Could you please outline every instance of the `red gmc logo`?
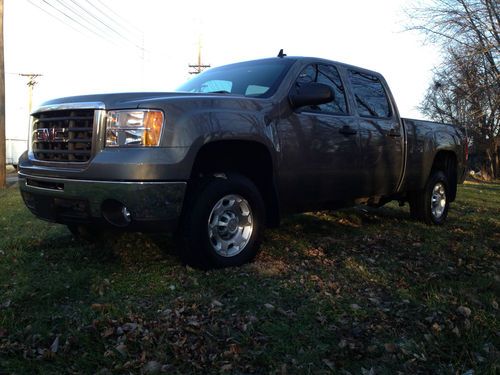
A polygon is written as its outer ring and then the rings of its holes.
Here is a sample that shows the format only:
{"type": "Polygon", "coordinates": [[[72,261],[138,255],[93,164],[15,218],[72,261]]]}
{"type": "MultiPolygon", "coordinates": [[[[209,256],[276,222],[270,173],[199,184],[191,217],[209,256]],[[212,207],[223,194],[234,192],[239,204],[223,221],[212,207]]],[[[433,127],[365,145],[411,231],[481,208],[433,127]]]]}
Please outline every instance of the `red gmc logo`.
{"type": "Polygon", "coordinates": [[[41,128],[36,130],[35,137],[36,141],[46,142],[50,142],[62,140],[63,142],[65,139],[65,135],[67,131],[67,129],[63,128],[41,128]]]}

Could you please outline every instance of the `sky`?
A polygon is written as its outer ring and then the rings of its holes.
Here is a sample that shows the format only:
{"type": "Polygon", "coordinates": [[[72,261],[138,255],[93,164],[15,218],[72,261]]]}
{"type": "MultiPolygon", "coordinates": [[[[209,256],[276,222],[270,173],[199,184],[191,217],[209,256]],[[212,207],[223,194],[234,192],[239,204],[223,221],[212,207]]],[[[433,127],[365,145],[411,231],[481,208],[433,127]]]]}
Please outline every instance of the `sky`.
{"type": "Polygon", "coordinates": [[[134,91],[171,91],[190,78],[188,65],[197,62],[198,45],[201,41],[202,62],[216,66],[241,61],[276,56],[281,47],[290,56],[314,56],[338,61],[378,71],[384,75],[392,91],[402,116],[422,118],[417,108],[432,77],[432,68],[440,63],[439,51],[434,46],[424,45],[422,36],[404,30],[410,19],[404,11],[415,3],[410,0],[352,0],[348,1],[330,0],[289,1],[275,0],[230,1],[224,0],[199,1],[153,0],[4,0],[4,30],[6,86],[7,138],[26,138],[29,118],[27,80],[18,73],[42,74],[33,92],[34,107],[51,98],[83,94],[134,91]],[[83,9],[97,17],[92,19],[83,9]]]}

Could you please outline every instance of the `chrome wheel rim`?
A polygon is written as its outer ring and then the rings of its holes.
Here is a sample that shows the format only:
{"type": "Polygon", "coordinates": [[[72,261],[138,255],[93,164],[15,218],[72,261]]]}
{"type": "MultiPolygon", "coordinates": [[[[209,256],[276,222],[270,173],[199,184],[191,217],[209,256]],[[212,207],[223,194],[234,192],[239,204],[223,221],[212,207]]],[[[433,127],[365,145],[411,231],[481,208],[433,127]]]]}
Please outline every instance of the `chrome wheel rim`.
{"type": "Polygon", "coordinates": [[[225,257],[233,257],[241,253],[250,240],[254,227],[254,223],[250,205],[247,200],[238,195],[231,194],[223,197],[214,205],[209,216],[208,223],[208,230],[209,240],[213,248],[218,255],[225,257]]]}
{"type": "Polygon", "coordinates": [[[446,192],[444,184],[442,182],[438,182],[434,187],[432,192],[431,201],[431,211],[433,216],[437,219],[441,218],[445,210],[446,204],[446,192]]]}

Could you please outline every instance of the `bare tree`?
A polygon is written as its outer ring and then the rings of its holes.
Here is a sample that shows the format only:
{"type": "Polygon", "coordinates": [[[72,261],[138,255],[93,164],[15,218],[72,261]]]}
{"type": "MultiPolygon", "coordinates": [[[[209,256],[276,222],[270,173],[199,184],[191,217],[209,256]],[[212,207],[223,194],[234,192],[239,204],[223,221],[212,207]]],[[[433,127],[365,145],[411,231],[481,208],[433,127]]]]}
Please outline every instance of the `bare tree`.
{"type": "Polygon", "coordinates": [[[476,158],[484,175],[500,178],[500,6],[497,0],[432,0],[428,5],[413,10],[414,23],[409,29],[422,31],[431,42],[440,44],[443,50],[444,60],[443,64],[435,69],[433,83],[429,88],[421,106],[424,113],[437,120],[459,124],[469,129],[476,158]]]}

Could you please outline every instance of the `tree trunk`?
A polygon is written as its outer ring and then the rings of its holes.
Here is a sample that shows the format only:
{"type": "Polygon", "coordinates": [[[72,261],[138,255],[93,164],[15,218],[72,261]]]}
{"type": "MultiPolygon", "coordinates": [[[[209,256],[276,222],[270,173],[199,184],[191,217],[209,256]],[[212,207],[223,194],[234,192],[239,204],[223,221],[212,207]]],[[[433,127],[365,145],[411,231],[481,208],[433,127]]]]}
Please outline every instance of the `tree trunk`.
{"type": "Polygon", "coordinates": [[[492,162],[493,178],[495,179],[500,178],[500,136],[496,136],[492,141],[491,150],[492,148],[492,162]]]}

